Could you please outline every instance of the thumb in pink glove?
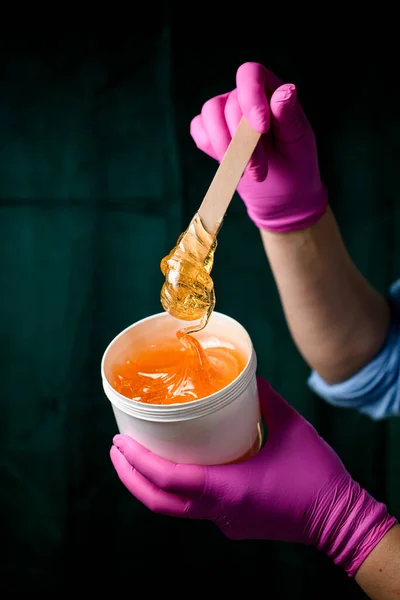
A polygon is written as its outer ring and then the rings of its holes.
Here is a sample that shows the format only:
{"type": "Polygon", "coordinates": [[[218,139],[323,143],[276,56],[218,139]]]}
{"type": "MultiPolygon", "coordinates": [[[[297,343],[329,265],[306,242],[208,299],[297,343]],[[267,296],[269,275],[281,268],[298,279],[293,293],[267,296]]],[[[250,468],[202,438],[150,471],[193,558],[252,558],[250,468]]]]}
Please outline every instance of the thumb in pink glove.
{"type": "Polygon", "coordinates": [[[258,228],[278,232],[283,232],[308,227],[320,219],[327,209],[327,193],[320,177],[315,136],[298,100],[295,85],[281,82],[271,71],[257,63],[245,63],[238,68],[236,79],[237,87],[233,91],[214,97],[205,103],[200,114],[192,120],[190,131],[197,147],[216,160],[221,161],[243,114],[254,129],[264,134],[240,182],[237,190],[246,205],[249,216],[258,228]],[[267,94],[271,97],[268,103],[267,94]]]}
{"type": "Polygon", "coordinates": [[[116,435],[110,453],[112,462],[121,481],[136,498],[154,512],[170,516],[209,520],[214,522],[226,536],[232,539],[259,539],[297,542],[311,545],[324,552],[353,576],[365,558],[396,521],[387,511],[384,505],[376,501],[355,483],[332,448],[325,443],[312,426],[281,398],[265,380],[259,380],[259,391],[262,408],[268,427],[268,440],[258,455],[247,461],[238,464],[206,467],[171,463],[153,454],[126,435],[116,435]]]}

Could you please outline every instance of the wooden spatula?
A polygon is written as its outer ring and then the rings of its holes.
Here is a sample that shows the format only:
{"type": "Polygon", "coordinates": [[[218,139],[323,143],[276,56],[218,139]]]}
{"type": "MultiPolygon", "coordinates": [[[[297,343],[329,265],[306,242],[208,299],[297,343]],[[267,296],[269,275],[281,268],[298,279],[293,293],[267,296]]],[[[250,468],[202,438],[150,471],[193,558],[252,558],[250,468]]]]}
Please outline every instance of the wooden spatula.
{"type": "Polygon", "coordinates": [[[238,127],[217,170],[215,175],[203,200],[198,211],[201,220],[204,227],[208,233],[214,236],[218,233],[226,212],[231,201],[237,186],[250,159],[260,138],[261,134],[252,129],[245,117],[242,117],[238,127]]]}

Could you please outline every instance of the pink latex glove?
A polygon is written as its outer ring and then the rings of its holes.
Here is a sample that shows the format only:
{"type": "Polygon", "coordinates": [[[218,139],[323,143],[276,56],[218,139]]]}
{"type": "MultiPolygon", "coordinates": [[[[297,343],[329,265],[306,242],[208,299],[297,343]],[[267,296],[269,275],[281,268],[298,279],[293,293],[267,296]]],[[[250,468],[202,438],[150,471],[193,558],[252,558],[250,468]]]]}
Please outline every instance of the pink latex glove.
{"type": "Polygon", "coordinates": [[[263,135],[237,189],[247,208],[248,214],[258,228],[278,232],[282,232],[305,228],[318,221],[327,209],[327,192],[321,181],[314,133],[298,101],[295,85],[281,81],[270,71],[258,63],[245,63],[238,68],[236,79],[237,87],[233,91],[214,97],[205,103],[200,114],[192,120],[190,132],[198,148],[220,162],[242,116],[246,117],[252,127],[263,135]]]}
{"type": "Polygon", "coordinates": [[[363,561],[384,535],[397,521],[388,514],[385,506],[375,500],[353,480],[336,454],[323,440],[311,425],[301,416],[262,379],[258,383],[262,409],[268,428],[267,442],[259,453],[248,461],[231,465],[206,467],[194,465],[175,464],[160,458],[144,448],[127,435],[116,435],[110,453],[113,464],[121,481],[134,496],[155,513],[172,516],[213,521],[228,538],[235,539],[259,539],[297,542],[312,545],[329,556],[352,577],[363,561]]]}

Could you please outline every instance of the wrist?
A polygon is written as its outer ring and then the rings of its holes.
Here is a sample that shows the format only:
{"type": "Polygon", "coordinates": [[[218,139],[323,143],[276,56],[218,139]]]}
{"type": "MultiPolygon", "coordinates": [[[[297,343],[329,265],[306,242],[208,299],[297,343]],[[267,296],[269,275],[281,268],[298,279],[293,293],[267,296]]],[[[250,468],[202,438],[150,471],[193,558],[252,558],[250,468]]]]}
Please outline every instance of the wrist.
{"type": "Polygon", "coordinates": [[[397,522],[395,518],[389,514],[385,505],[371,497],[364,489],[347,474],[335,480],[334,485],[329,485],[329,492],[317,501],[324,509],[319,516],[313,529],[314,539],[314,545],[332,559],[336,565],[344,569],[349,576],[353,577],[362,563],[380,541],[393,526],[397,522]],[[331,497],[328,501],[326,495],[331,497]]]}
{"type": "Polygon", "coordinates": [[[247,205],[247,211],[250,218],[260,230],[268,231],[274,233],[285,233],[308,229],[317,223],[324,215],[328,208],[328,195],[326,187],[322,185],[314,194],[307,194],[307,196],[298,195],[291,197],[284,195],[271,198],[267,198],[253,205],[247,205]]]}

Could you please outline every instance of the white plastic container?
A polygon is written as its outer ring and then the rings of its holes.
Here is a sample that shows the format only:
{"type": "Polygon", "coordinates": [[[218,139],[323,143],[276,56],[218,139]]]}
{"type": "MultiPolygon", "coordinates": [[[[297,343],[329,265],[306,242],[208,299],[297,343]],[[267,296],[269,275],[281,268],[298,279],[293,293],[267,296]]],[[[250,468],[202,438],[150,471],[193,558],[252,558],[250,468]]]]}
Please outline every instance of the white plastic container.
{"type": "Polygon", "coordinates": [[[247,357],[246,366],[236,379],[223,389],[205,398],[182,404],[158,405],[143,403],[128,399],[116,391],[111,385],[113,364],[121,363],[134,347],[145,343],[162,335],[173,335],[188,323],[175,319],[165,312],[154,315],[135,323],[120,333],[107,347],[101,363],[101,372],[104,391],[112,406],[119,432],[130,436],[157,455],[177,463],[210,465],[234,462],[257,453],[261,446],[262,438],[261,418],[256,378],[256,354],[247,331],[235,320],[223,314],[214,311],[204,331],[194,334],[199,341],[214,335],[232,344],[247,357]]]}

